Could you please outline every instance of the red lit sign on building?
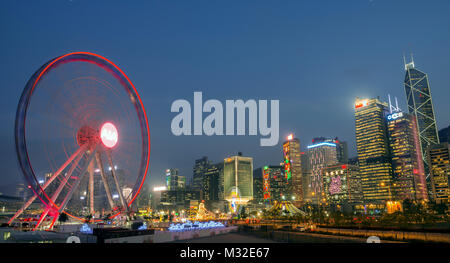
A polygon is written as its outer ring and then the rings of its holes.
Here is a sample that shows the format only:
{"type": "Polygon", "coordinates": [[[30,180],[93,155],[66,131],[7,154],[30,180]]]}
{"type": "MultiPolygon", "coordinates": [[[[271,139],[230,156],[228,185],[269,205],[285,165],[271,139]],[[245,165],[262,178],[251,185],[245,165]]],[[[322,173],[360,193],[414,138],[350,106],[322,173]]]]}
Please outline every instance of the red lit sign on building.
{"type": "Polygon", "coordinates": [[[355,109],[358,108],[360,108],[368,105],[368,100],[362,100],[364,101],[359,101],[359,102],[355,104],[355,109]]]}

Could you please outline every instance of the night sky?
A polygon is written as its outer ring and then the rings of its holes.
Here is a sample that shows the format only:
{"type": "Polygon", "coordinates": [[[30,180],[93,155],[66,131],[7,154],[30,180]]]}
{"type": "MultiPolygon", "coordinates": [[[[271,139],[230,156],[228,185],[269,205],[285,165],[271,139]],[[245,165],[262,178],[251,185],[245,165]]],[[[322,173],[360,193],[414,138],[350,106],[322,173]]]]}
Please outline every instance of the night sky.
{"type": "Polygon", "coordinates": [[[291,131],[299,138],[303,149],[317,136],[336,136],[349,143],[350,156],[356,156],[353,103],[355,97],[380,97],[387,101],[387,94],[398,97],[401,109],[405,109],[403,54],[413,52],[416,67],[429,74],[438,129],[450,126],[450,1],[244,1],[127,1],[33,1],[1,0],[0,5],[0,86],[2,93],[0,97],[0,157],[2,161],[0,185],[21,182],[22,178],[17,164],[14,145],[14,122],[17,103],[23,88],[31,75],[43,64],[52,58],[73,51],[87,51],[97,53],[115,62],[131,79],[141,96],[149,118],[151,137],[150,173],[147,182],[153,185],[161,184],[165,168],[179,168],[182,175],[191,176],[194,160],[206,155],[215,162],[240,151],[246,156],[254,157],[254,168],[267,164],[278,164],[282,158],[281,144],[291,131]],[[202,91],[204,100],[217,99],[225,103],[225,99],[280,99],[280,142],[275,147],[259,147],[260,136],[173,136],[170,130],[171,119],[177,114],[170,112],[171,103],[178,98],[193,101],[193,91],[202,91]]]}

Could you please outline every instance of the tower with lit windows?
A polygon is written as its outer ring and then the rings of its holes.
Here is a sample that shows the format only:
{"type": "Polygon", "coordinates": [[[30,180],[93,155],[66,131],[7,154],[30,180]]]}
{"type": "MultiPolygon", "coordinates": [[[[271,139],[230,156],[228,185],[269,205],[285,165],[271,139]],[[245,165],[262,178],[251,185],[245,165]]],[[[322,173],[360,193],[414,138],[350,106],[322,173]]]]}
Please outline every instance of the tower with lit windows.
{"type": "Polygon", "coordinates": [[[310,185],[309,187],[310,191],[309,195],[312,202],[318,204],[322,204],[326,203],[326,194],[324,190],[323,179],[324,179],[323,172],[324,168],[331,165],[338,163],[338,156],[337,145],[334,140],[330,140],[320,137],[322,138],[314,138],[312,145],[307,146],[308,166],[310,169],[310,179],[309,181],[310,185]]]}
{"type": "Polygon", "coordinates": [[[361,180],[360,178],[359,167],[355,165],[345,164],[339,164],[328,166],[323,169],[323,174],[324,190],[327,201],[330,205],[341,206],[350,206],[356,204],[362,203],[363,199],[363,195],[361,187],[361,180]]]}
{"type": "Polygon", "coordinates": [[[224,160],[224,166],[223,170],[224,176],[224,199],[232,203],[240,204],[244,204],[253,199],[253,158],[249,157],[243,157],[240,152],[239,155],[230,157],[224,160]]]}
{"type": "Polygon", "coordinates": [[[264,203],[269,204],[275,201],[282,201],[286,200],[287,192],[287,186],[286,182],[287,182],[285,175],[284,167],[280,165],[269,165],[261,168],[260,170],[262,173],[262,187],[263,197],[264,203]]]}
{"type": "Polygon", "coordinates": [[[402,200],[408,199],[411,200],[428,200],[425,172],[416,120],[415,116],[400,111],[396,111],[386,116],[389,141],[393,174],[393,190],[396,198],[402,200]]]}
{"type": "Polygon", "coordinates": [[[381,102],[378,98],[366,99],[356,98],[355,105],[355,125],[356,143],[358,156],[358,160],[360,168],[361,184],[365,201],[371,202],[384,201],[392,199],[392,167],[389,152],[389,144],[386,127],[385,116],[388,114],[387,103],[381,102]]]}
{"type": "Polygon", "coordinates": [[[450,203],[450,144],[446,142],[435,145],[433,145],[427,149],[428,153],[427,152],[428,161],[430,169],[430,173],[433,199],[438,203],[450,203]]]}
{"type": "Polygon", "coordinates": [[[286,198],[293,201],[294,205],[300,206],[303,202],[303,197],[302,174],[302,170],[300,146],[300,142],[298,138],[294,138],[291,133],[283,144],[283,163],[287,188],[286,194],[286,198]]]}
{"type": "Polygon", "coordinates": [[[432,100],[431,91],[427,74],[421,71],[416,68],[413,60],[409,63],[405,63],[405,70],[406,72],[404,82],[406,96],[408,108],[408,112],[415,117],[418,129],[422,154],[426,169],[428,169],[427,153],[427,147],[434,145],[439,144],[439,140],[435,117],[432,100]]]}
{"type": "Polygon", "coordinates": [[[186,184],[186,181],[184,176],[180,176],[179,173],[178,169],[174,168],[172,168],[166,170],[166,185],[168,190],[173,190],[184,189],[186,184]]]}

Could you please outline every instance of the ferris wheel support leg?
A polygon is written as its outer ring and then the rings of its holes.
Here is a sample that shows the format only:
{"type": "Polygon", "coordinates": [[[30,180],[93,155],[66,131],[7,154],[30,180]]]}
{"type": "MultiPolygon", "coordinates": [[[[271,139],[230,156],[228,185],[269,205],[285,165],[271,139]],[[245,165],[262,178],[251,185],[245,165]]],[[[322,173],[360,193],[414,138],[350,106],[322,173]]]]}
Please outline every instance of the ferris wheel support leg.
{"type": "Polygon", "coordinates": [[[114,180],[115,186],[118,192],[120,199],[121,204],[123,208],[126,211],[128,211],[128,207],[125,201],[122,190],[120,187],[115,171],[115,167],[113,164],[112,158],[110,150],[106,150],[106,153],[108,161],[109,164],[112,169],[111,168],[111,173],[114,180]]]}
{"type": "Polygon", "coordinates": [[[60,215],[65,208],[68,202],[72,196],[74,192],[78,187],[78,186],[86,173],[88,168],[94,157],[97,150],[97,145],[92,152],[87,159],[88,159],[85,165],[81,171],[79,178],[76,180],[72,186],[72,187],[69,192],[64,199],[58,210],[58,212],[60,215]]]}
{"type": "Polygon", "coordinates": [[[102,161],[101,160],[100,152],[97,151],[95,157],[100,170],[101,178],[103,182],[108,201],[111,208],[112,209],[114,209],[114,203],[111,194],[109,186],[107,181],[106,178],[102,161]]]}
{"type": "Polygon", "coordinates": [[[54,205],[54,203],[59,196],[61,192],[64,188],[72,174],[76,167],[77,167],[80,160],[83,157],[84,153],[83,154],[79,154],[62,181],[51,198],[52,205],[51,203],[42,214],[35,227],[32,231],[36,230],[45,218],[54,205]]]}
{"type": "Polygon", "coordinates": [[[48,207],[41,215],[36,225],[33,229],[33,231],[36,231],[49,212],[50,210],[48,207]]]}
{"type": "MultiPolygon", "coordinates": [[[[78,155],[83,154],[86,149],[86,146],[81,146],[76,152],[71,155],[68,159],[51,177],[42,187],[42,190],[44,190],[49,186],[51,182],[53,182],[56,177],[59,176],[62,171],[75,159],[78,155]]],[[[14,215],[9,221],[8,224],[10,224],[28,208],[34,201],[37,197],[37,195],[33,195],[14,215]]]]}
{"type": "Polygon", "coordinates": [[[89,175],[89,201],[90,213],[93,217],[94,213],[94,162],[91,162],[91,163],[88,169],[89,175]]]}
{"type": "Polygon", "coordinates": [[[59,216],[59,214],[58,214],[54,216],[52,221],[49,227],[49,229],[50,231],[53,227],[56,221],[59,216]]]}

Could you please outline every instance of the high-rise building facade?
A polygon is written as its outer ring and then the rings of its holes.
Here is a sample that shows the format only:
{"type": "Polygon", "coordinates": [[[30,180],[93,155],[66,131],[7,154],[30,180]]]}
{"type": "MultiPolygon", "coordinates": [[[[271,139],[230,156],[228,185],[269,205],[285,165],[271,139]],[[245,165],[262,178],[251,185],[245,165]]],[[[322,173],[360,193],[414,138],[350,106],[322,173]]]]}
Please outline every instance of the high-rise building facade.
{"type": "Polygon", "coordinates": [[[347,142],[339,140],[338,137],[333,138],[321,137],[316,137],[312,139],[312,143],[315,144],[326,142],[332,143],[336,145],[336,151],[337,159],[339,163],[348,163],[348,149],[347,142]]]}
{"type": "Polygon", "coordinates": [[[323,172],[324,176],[324,190],[326,197],[326,199],[329,204],[340,205],[349,205],[361,203],[363,202],[363,196],[359,168],[356,166],[348,164],[337,164],[325,167],[323,172]]]}
{"type": "Polygon", "coordinates": [[[179,169],[172,168],[166,170],[166,182],[167,188],[169,191],[172,190],[176,190],[185,188],[186,184],[186,181],[185,176],[180,176],[178,170],[179,169]]]}
{"type": "Polygon", "coordinates": [[[263,199],[266,204],[270,204],[274,201],[279,201],[286,200],[288,197],[287,191],[288,191],[287,185],[287,181],[285,175],[284,166],[280,165],[270,165],[266,166],[254,171],[261,172],[262,176],[262,184],[263,188],[262,189],[263,199]]]}
{"type": "Polygon", "coordinates": [[[303,203],[303,195],[301,158],[300,143],[299,139],[293,137],[292,133],[283,144],[283,149],[284,171],[288,189],[287,192],[287,198],[293,201],[294,204],[298,206],[303,203]]]}
{"type": "Polygon", "coordinates": [[[433,145],[427,148],[427,154],[430,171],[431,183],[432,187],[433,199],[438,203],[450,203],[450,144],[446,142],[435,145],[433,145]]]}
{"type": "Polygon", "coordinates": [[[438,131],[438,132],[440,143],[446,142],[450,143],[450,126],[446,127],[448,128],[444,128],[438,131]]]}
{"type": "Polygon", "coordinates": [[[389,141],[393,172],[393,181],[392,188],[396,199],[405,200],[405,199],[414,200],[428,200],[425,172],[420,143],[415,116],[401,112],[394,112],[386,116],[389,141]]]}
{"type": "Polygon", "coordinates": [[[406,71],[404,83],[408,108],[409,113],[415,116],[418,128],[422,154],[427,170],[427,159],[426,155],[428,146],[436,144],[439,144],[439,140],[431,94],[429,82],[427,74],[417,69],[413,61],[405,65],[405,71],[406,71]]]}
{"type": "Polygon", "coordinates": [[[258,168],[253,171],[253,202],[258,203],[263,203],[264,201],[264,185],[263,172],[263,168],[258,168]]]}
{"type": "Polygon", "coordinates": [[[311,202],[318,204],[322,204],[326,202],[326,193],[324,192],[323,177],[323,169],[328,166],[338,163],[336,145],[335,143],[326,141],[318,140],[317,141],[317,137],[314,141],[314,144],[307,146],[307,154],[309,163],[311,179],[310,177],[311,202]]]}
{"type": "Polygon", "coordinates": [[[372,99],[366,99],[356,98],[355,105],[355,127],[356,141],[362,188],[365,200],[369,202],[383,201],[392,199],[392,193],[391,189],[392,179],[392,169],[389,152],[389,144],[386,127],[385,117],[387,114],[387,103],[383,102],[376,98],[372,99]]]}
{"type": "Polygon", "coordinates": [[[221,188],[221,182],[220,184],[221,177],[221,173],[223,173],[223,163],[220,163],[216,164],[212,164],[207,167],[203,177],[203,185],[202,192],[203,200],[207,200],[216,201],[221,200],[220,190],[221,188]]]}
{"type": "Polygon", "coordinates": [[[193,177],[192,186],[193,188],[201,191],[204,187],[203,182],[204,184],[204,179],[205,173],[210,165],[211,165],[211,162],[207,159],[209,158],[205,156],[201,158],[196,160],[193,169],[193,177]]]}
{"type": "Polygon", "coordinates": [[[310,203],[312,202],[311,197],[311,192],[312,192],[310,187],[311,185],[310,178],[311,180],[311,170],[309,166],[309,160],[308,155],[309,154],[305,153],[301,155],[302,171],[303,200],[306,203],[310,203]]]}
{"type": "Polygon", "coordinates": [[[246,203],[253,199],[253,159],[250,157],[245,157],[238,155],[239,156],[234,156],[224,159],[224,199],[231,202],[233,200],[237,203],[246,203]]]}
{"type": "Polygon", "coordinates": [[[335,138],[336,147],[337,153],[337,158],[339,163],[348,163],[348,146],[346,141],[341,141],[337,139],[339,138],[335,138]]]}

